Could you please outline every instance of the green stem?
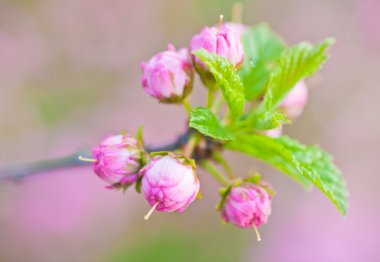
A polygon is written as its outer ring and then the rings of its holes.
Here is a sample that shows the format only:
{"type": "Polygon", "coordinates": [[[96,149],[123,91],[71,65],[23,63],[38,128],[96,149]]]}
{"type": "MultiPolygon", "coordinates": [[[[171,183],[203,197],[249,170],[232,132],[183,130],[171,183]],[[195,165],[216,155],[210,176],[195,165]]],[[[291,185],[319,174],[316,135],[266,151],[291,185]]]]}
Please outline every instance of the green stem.
{"type": "Polygon", "coordinates": [[[191,158],[192,155],[195,148],[199,142],[200,139],[196,132],[195,133],[191,135],[183,150],[183,155],[187,158],[191,158]]]}
{"type": "Polygon", "coordinates": [[[214,99],[215,90],[210,88],[209,89],[207,99],[207,108],[211,109],[213,105],[214,99]]]}
{"type": "Polygon", "coordinates": [[[224,186],[228,186],[229,184],[229,182],[225,176],[216,169],[212,163],[206,160],[201,162],[201,166],[213,176],[218,182],[224,186]]]}
{"type": "Polygon", "coordinates": [[[188,100],[186,99],[185,98],[182,102],[183,105],[185,109],[189,116],[190,116],[190,115],[192,111],[192,107],[188,100]]]}
{"type": "Polygon", "coordinates": [[[220,111],[221,107],[223,106],[224,100],[223,94],[221,92],[219,93],[218,94],[218,95],[216,99],[216,101],[212,108],[212,112],[216,114],[220,111]]]}
{"type": "Polygon", "coordinates": [[[228,163],[224,158],[220,152],[215,151],[213,155],[213,157],[215,160],[217,162],[226,170],[227,174],[230,179],[236,179],[237,177],[228,163]]]}

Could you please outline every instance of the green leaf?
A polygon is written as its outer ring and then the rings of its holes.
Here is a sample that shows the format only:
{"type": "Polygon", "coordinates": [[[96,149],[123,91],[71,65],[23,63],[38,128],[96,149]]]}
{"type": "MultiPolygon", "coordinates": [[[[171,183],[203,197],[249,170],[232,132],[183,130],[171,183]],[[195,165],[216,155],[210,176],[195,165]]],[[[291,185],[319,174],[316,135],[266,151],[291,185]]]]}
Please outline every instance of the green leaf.
{"type": "Polygon", "coordinates": [[[136,134],[136,139],[140,144],[143,147],[145,147],[145,145],[143,137],[143,126],[140,126],[137,131],[136,134]]]}
{"type": "Polygon", "coordinates": [[[284,51],[280,58],[278,63],[279,65],[275,72],[272,84],[273,100],[273,106],[277,107],[280,103],[296,84],[298,82],[304,78],[312,75],[319,70],[328,57],[326,53],[327,49],[335,42],[331,39],[328,39],[323,42],[314,46],[308,42],[303,42],[295,46],[288,50],[284,51]]]}
{"type": "Polygon", "coordinates": [[[262,23],[252,28],[243,34],[242,38],[245,54],[245,61],[242,68],[239,72],[239,74],[244,84],[245,90],[245,96],[247,100],[253,100],[258,97],[264,92],[272,71],[278,59],[283,51],[286,47],[286,45],[281,38],[274,33],[267,24],[262,23]]]}
{"type": "Polygon", "coordinates": [[[284,123],[289,123],[290,121],[285,114],[277,110],[273,105],[273,99],[271,81],[272,78],[270,78],[267,91],[261,106],[256,110],[252,111],[247,120],[246,120],[249,127],[259,130],[270,130],[276,128],[284,123]]]}
{"type": "Polygon", "coordinates": [[[235,138],[233,134],[223,127],[217,116],[212,113],[209,109],[202,107],[195,107],[191,113],[190,118],[189,126],[196,129],[203,134],[210,137],[221,140],[231,140],[235,138]]]}
{"type": "Polygon", "coordinates": [[[276,139],[258,135],[243,135],[238,137],[235,141],[228,142],[225,146],[229,149],[239,151],[259,159],[269,164],[282,171],[296,181],[307,186],[311,183],[320,189],[336,206],[344,216],[347,211],[347,192],[344,181],[340,172],[334,164],[330,155],[316,146],[307,146],[303,145],[298,142],[287,137],[283,137],[276,139]]]}
{"type": "Polygon", "coordinates": [[[262,113],[254,115],[252,123],[252,127],[257,130],[271,130],[276,128],[280,126],[281,124],[291,122],[287,119],[286,115],[278,111],[267,111],[262,113]]]}
{"type": "Polygon", "coordinates": [[[265,136],[257,135],[239,135],[236,140],[225,144],[225,148],[233,150],[242,152],[246,154],[259,159],[271,165],[280,170],[286,174],[295,181],[306,187],[310,187],[310,183],[307,178],[304,177],[293,164],[293,155],[289,151],[284,150],[283,146],[278,143],[273,139],[269,137],[265,136]]]}
{"type": "Polygon", "coordinates": [[[237,125],[239,131],[243,131],[248,130],[248,132],[254,129],[259,130],[269,130],[274,129],[285,123],[290,123],[290,121],[285,114],[281,112],[273,106],[273,100],[271,82],[271,77],[268,84],[268,88],[263,101],[259,107],[253,110],[241,118],[237,125]]]}
{"type": "Polygon", "coordinates": [[[227,186],[229,187],[224,187],[219,189],[218,191],[221,197],[221,199],[219,203],[217,204],[216,209],[219,211],[221,211],[223,208],[226,201],[227,197],[229,194],[232,188],[232,186],[227,186]]]}
{"type": "Polygon", "coordinates": [[[136,181],[135,186],[135,190],[137,193],[141,193],[142,179],[142,177],[141,177],[136,181]]]}
{"type": "Polygon", "coordinates": [[[214,77],[217,83],[220,85],[221,91],[227,103],[229,109],[233,118],[236,119],[241,116],[244,109],[245,102],[244,93],[244,87],[242,82],[240,78],[236,73],[233,65],[225,58],[212,53],[210,53],[203,49],[201,49],[193,52],[199,59],[205,63],[214,77]]]}
{"type": "Polygon", "coordinates": [[[342,214],[345,215],[347,211],[348,202],[347,200],[348,192],[346,188],[344,180],[339,169],[334,165],[332,156],[325,152],[316,145],[308,146],[301,144],[297,141],[285,136],[284,137],[278,138],[277,141],[290,151],[292,152],[296,160],[300,165],[301,170],[313,184],[321,190],[337,207],[342,214]]]}

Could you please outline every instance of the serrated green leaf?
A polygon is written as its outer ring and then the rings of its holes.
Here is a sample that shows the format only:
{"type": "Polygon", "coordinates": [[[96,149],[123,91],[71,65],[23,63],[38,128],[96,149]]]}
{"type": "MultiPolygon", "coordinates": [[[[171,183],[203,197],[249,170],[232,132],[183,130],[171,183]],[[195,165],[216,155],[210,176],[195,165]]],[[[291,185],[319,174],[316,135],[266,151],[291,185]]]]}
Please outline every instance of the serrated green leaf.
{"type": "Polygon", "coordinates": [[[323,42],[314,46],[308,42],[303,42],[283,52],[278,62],[278,67],[275,72],[272,84],[273,100],[273,107],[277,107],[280,103],[297,83],[304,78],[312,75],[319,70],[328,57],[326,53],[327,49],[335,42],[331,39],[328,39],[323,42]]]}
{"type": "Polygon", "coordinates": [[[277,139],[278,142],[284,146],[287,150],[291,151],[299,165],[302,173],[332,201],[343,215],[347,213],[348,199],[347,201],[348,192],[346,188],[344,180],[339,169],[334,165],[332,156],[327,153],[315,145],[309,146],[302,145],[297,141],[284,136],[277,139]]]}
{"type": "Polygon", "coordinates": [[[272,78],[269,78],[268,88],[263,101],[260,107],[253,111],[245,118],[240,121],[240,126],[244,128],[260,130],[270,130],[274,129],[278,127],[284,123],[289,123],[290,121],[285,114],[276,109],[273,105],[273,99],[271,81],[272,78]]]}
{"type": "Polygon", "coordinates": [[[205,63],[214,77],[217,83],[220,85],[221,91],[227,103],[229,109],[233,118],[236,119],[241,116],[244,109],[245,102],[244,93],[244,87],[242,82],[240,78],[235,71],[234,66],[225,58],[212,53],[207,52],[204,48],[193,52],[201,61],[205,63]]]}
{"type": "Polygon", "coordinates": [[[245,61],[242,68],[239,72],[239,74],[243,82],[245,89],[245,96],[247,100],[253,100],[258,97],[264,92],[272,71],[278,59],[283,51],[286,47],[286,45],[279,36],[274,33],[267,24],[263,23],[253,27],[243,34],[242,38],[245,54],[245,61]]]}
{"type": "Polygon", "coordinates": [[[225,146],[226,148],[242,152],[259,159],[269,164],[282,171],[296,181],[306,186],[310,185],[310,182],[320,189],[337,207],[344,216],[347,211],[347,191],[345,187],[344,181],[339,171],[333,162],[331,156],[316,146],[307,146],[303,145],[298,142],[287,137],[283,137],[276,139],[258,135],[241,135],[234,141],[228,142],[225,146]]]}
{"type": "Polygon", "coordinates": [[[293,159],[293,155],[288,151],[284,150],[283,146],[278,143],[273,139],[269,137],[260,135],[239,135],[235,140],[225,144],[225,148],[241,152],[259,159],[275,167],[283,172],[295,181],[308,188],[310,188],[310,182],[303,175],[299,173],[298,169],[294,166],[293,159]]]}
{"type": "Polygon", "coordinates": [[[189,127],[195,128],[201,133],[205,135],[216,139],[223,140],[231,140],[235,138],[233,134],[228,131],[225,127],[223,127],[217,116],[212,113],[209,109],[202,107],[197,107],[193,109],[190,115],[189,127]]]}
{"type": "Polygon", "coordinates": [[[286,115],[278,111],[268,111],[260,114],[254,115],[252,125],[252,127],[256,129],[257,130],[270,130],[274,129],[278,127],[282,124],[284,123],[288,123],[289,121],[286,116],[286,115]]]}

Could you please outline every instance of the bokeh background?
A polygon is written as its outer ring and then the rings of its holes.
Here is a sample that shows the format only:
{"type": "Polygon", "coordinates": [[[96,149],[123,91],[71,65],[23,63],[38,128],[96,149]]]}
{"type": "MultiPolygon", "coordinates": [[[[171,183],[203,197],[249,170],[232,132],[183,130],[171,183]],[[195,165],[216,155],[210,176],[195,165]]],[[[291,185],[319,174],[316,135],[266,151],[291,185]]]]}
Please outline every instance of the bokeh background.
{"type": "MultiPolygon", "coordinates": [[[[94,176],[89,168],[74,168],[36,175],[17,182],[0,181],[0,261],[58,261],[132,261],[380,261],[379,157],[380,153],[380,102],[380,0],[285,0],[281,1],[268,0],[264,1],[244,1],[244,22],[250,25],[265,20],[291,44],[304,40],[315,42],[331,36],[338,40],[331,52],[332,56],[320,74],[308,82],[312,88],[310,102],[301,118],[285,131],[306,144],[317,143],[333,154],[348,183],[351,204],[347,217],[342,218],[333,205],[317,190],[308,193],[281,174],[245,157],[229,154],[235,171],[244,175],[249,168],[259,169],[277,190],[270,222],[261,229],[264,241],[257,243],[253,231],[221,225],[219,214],[213,209],[218,200],[217,183],[202,173],[203,200],[195,202],[184,214],[155,213],[148,223],[141,218],[149,208],[143,197],[130,190],[124,194],[105,190],[102,182],[94,176]]],[[[83,145],[94,146],[106,135],[128,129],[132,134],[143,124],[147,144],[164,144],[185,130],[185,112],[179,107],[159,104],[144,93],[140,85],[140,63],[172,43],[178,47],[187,46],[193,34],[199,32],[202,26],[215,24],[220,13],[229,20],[233,1],[123,0],[0,0],[0,165],[6,165],[69,155],[83,145]]],[[[203,103],[205,91],[197,84],[192,101],[196,104],[203,103]]]]}

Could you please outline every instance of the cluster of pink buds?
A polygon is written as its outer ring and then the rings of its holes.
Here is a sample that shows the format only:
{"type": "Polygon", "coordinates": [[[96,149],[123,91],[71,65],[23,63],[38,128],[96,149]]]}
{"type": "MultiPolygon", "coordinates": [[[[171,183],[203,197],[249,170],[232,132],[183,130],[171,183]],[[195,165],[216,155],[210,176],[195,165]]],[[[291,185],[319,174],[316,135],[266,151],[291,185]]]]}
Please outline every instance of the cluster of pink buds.
{"type": "MultiPolygon", "coordinates": [[[[220,149],[218,142],[204,136],[200,133],[189,131],[189,136],[185,142],[177,147],[175,153],[167,151],[156,150],[147,150],[141,138],[135,138],[127,134],[111,136],[104,139],[101,144],[93,149],[93,158],[81,158],[81,160],[92,162],[94,171],[97,176],[108,183],[107,188],[112,189],[125,189],[134,184],[138,192],[142,191],[151,208],[144,218],[148,220],[154,210],[162,212],[184,212],[200,194],[200,182],[196,173],[196,162],[192,157],[202,164],[202,155],[206,160],[210,155],[207,150],[216,151],[220,149]],[[212,147],[208,148],[209,143],[212,147]]],[[[191,108],[186,99],[192,90],[195,71],[204,84],[209,88],[209,92],[215,92],[213,88],[216,80],[206,65],[193,52],[202,49],[227,59],[235,70],[239,69],[245,58],[243,45],[240,38],[247,29],[246,25],[235,23],[228,23],[222,24],[222,15],[218,25],[211,27],[204,27],[199,34],[192,37],[189,47],[176,50],[173,45],[168,45],[168,50],[158,53],[146,62],[141,64],[142,74],[141,84],[145,91],[160,102],[176,104],[183,103],[190,114],[191,108]]],[[[214,177],[225,186],[221,191],[222,200],[219,206],[223,220],[243,228],[254,228],[259,240],[261,239],[257,228],[266,223],[271,213],[271,206],[273,191],[269,184],[258,179],[240,179],[233,176],[225,180],[217,176],[214,177]]],[[[307,101],[307,88],[302,80],[291,91],[280,105],[281,110],[291,119],[297,118],[300,114],[307,101]]],[[[275,138],[282,135],[282,125],[274,129],[260,133],[275,138]]],[[[213,173],[206,166],[202,165],[208,172],[213,173]]]]}
{"type": "Polygon", "coordinates": [[[182,156],[177,155],[173,153],[162,153],[161,155],[151,156],[147,154],[139,140],[125,133],[125,135],[120,135],[110,136],[104,139],[101,144],[93,149],[93,158],[88,158],[80,157],[81,160],[93,163],[93,169],[97,176],[109,184],[106,188],[113,189],[125,189],[135,183],[140,184],[146,199],[152,208],[145,218],[147,220],[154,210],[165,212],[183,212],[196,198],[199,194],[200,186],[199,180],[195,172],[196,168],[194,161],[182,156]]]}
{"type": "Polygon", "coordinates": [[[170,45],[167,51],[162,52],[155,55],[147,62],[141,64],[142,72],[142,85],[144,90],[150,95],[162,102],[169,103],[181,103],[191,91],[193,86],[193,75],[194,67],[200,76],[202,81],[208,86],[210,82],[214,82],[213,78],[206,65],[195,56],[192,52],[200,49],[204,49],[212,53],[214,53],[227,59],[237,68],[242,65],[244,58],[244,52],[240,37],[241,32],[236,31],[236,27],[223,24],[221,20],[219,25],[214,27],[204,27],[201,32],[193,37],[190,43],[190,49],[182,48],[176,51],[174,46],[170,45]]]}

